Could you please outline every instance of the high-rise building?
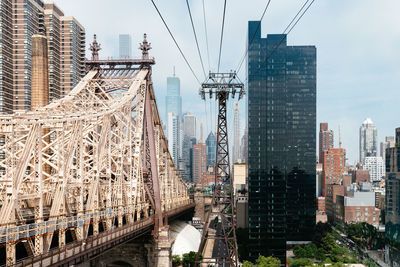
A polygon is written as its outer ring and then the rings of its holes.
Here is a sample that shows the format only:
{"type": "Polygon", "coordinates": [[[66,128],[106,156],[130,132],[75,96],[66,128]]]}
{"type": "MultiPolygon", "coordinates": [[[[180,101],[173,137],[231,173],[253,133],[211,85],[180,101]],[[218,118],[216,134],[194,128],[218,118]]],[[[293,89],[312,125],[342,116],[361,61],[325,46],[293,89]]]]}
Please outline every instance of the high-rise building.
{"type": "Polygon", "coordinates": [[[61,47],[62,51],[61,60],[62,83],[61,90],[61,96],[68,94],[70,90],[76,86],[79,82],[81,78],[85,75],[85,67],[84,63],[85,57],[85,31],[83,27],[74,17],[69,16],[65,16],[61,18],[62,26],[62,31],[61,47]]]}
{"type": "Polygon", "coordinates": [[[179,142],[179,136],[178,138],[179,132],[179,125],[178,116],[176,116],[173,112],[169,112],[168,115],[167,125],[168,143],[168,149],[171,155],[173,160],[174,160],[175,166],[178,166],[179,154],[178,146],[179,142]]]}
{"type": "Polygon", "coordinates": [[[217,140],[213,132],[210,132],[206,140],[207,152],[207,167],[215,167],[216,159],[217,140]]]}
{"type": "Polygon", "coordinates": [[[234,163],[239,161],[241,159],[240,150],[240,113],[239,102],[237,101],[235,101],[233,105],[234,117],[234,130],[233,135],[234,133],[233,140],[234,138],[233,149],[233,161],[234,163]]]}
{"type": "MultiPolygon", "coordinates": [[[[49,68],[49,100],[50,102],[61,97],[61,61],[62,47],[61,43],[63,30],[61,19],[64,15],[62,11],[53,3],[45,3],[44,17],[44,21],[46,29],[50,29],[46,33],[48,42],[49,52],[49,58],[48,62],[49,68]]],[[[64,58],[65,61],[65,55],[64,58]]]]}
{"type": "Polygon", "coordinates": [[[196,115],[189,113],[183,114],[182,127],[181,135],[182,145],[182,154],[181,161],[183,161],[183,168],[182,177],[187,181],[192,181],[192,169],[191,152],[194,144],[196,144],[196,115]]]}
{"type": "Polygon", "coordinates": [[[43,1],[33,0],[29,0],[27,1],[13,1],[13,8],[12,12],[14,33],[13,38],[14,47],[13,52],[14,62],[13,60],[14,86],[13,110],[31,110],[31,87],[32,65],[32,34],[45,33],[43,17],[44,5],[43,1]]]}
{"type": "Polygon", "coordinates": [[[322,157],[323,157],[325,150],[326,152],[329,148],[333,148],[334,144],[334,140],[333,131],[328,129],[328,123],[320,123],[319,140],[319,162],[321,163],[324,161],[322,157]]]}
{"type": "Polygon", "coordinates": [[[244,134],[241,139],[241,149],[240,154],[241,152],[241,158],[243,162],[247,162],[248,160],[248,156],[247,158],[248,152],[248,129],[246,126],[244,133],[244,134]]]}
{"type": "Polygon", "coordinates": [[[199,143],[193,146],[193,164],[192,162],[193,170],[193,182],[197,184],[202,183],[201,179],[202,175],[207,171],[206,163],[207,165],[207,151],[206,144],[202,143],[199,143]]]}
{"type": "Polygon", "coordinates": [[[183,115],[183,127],[184,135],[188,136],[190,138],[195,138],[197,137],[196,132],[196,117],[194,114],[190,113],[187,113],[183,115]]]}
{"type": "Polygon", "coordinates": [[[2,44],[0,47],[0,54],[2,59],[0,62],[0,67],[2,71],[0,73],[0,113],[8,113],[12,112],[13,108],[14,90],[13,91],[14,75],[14,70],[15,70],[13,62],[14,53],[13,48],[14,39],[13,34],[14,29],[13,18],[14,20],[13,11],[13,0],[5,0],[0,2],[0,20],[1,38],[2,44]]]}
{"type": "Polygon", "coordinates": [[[72,89],[85,73],[84,66],[85,44],[85,30],[74,17],[65,17],[63,13],[55,4],[49,3],[44,4],[42,0],[10,1],[12,0],[1,1],[0,17],[1,16],[0,26],[2,45],[0,49],[0,55],[2,59],[0,63],[1,70],[0,77],[0,112],[10,113],[14,110],[31,110],[32,70],[32,34],[45,34],[48,41],[48,56],[49,90],[50,101],[61,97],[72,89]]]}
{"type": "Polygon", "coordinates": [[[360,128],[360,133],[359,140],[360,142],[359,146],[360,152],[360,163],[364,163],[365,156],[366,157],[370,157],[370,156],[374,157],[377,156],[377,129],[370,118],[367,118],[362,124],[360,128]]]}
{"type": "Polygon", "coordinates": [[[174,76],[175,77],[168,77],[167,80],[167,87],[166,106],[166,110],[165,114],[167,115],[169,112],[173,112],[181,121],[182,115],[182,100],[180,94],[180,80],[179,78],[174,76]]]}
{"type": "Polygon", "coordinates": [[[248,155],[249,202],[249,257],[254,259],[261,255],[267,256],[272,255],[280,258],[283,265],[286,261],[286,244],[308,241],[313,239],[315,228],[315,211],[316,201],[315,197],[316,113],[316,46],[287,46],[287,36],[280,34],[270,34],[265,38],[261,38],[261,30],[259,26],[259,21],[249,21],[248,40],[254,39],[249,46],[248,61],[248,155]]]}
{"type": "Polygon", "coordinates": [[[386,149],[389,148],[395,147],[395,140],[394,136],[386,136],[384,141],[380,143],[380,155],[383,159],[384,163],[385,162],[386,156],[386,149]]]}
{"type": "Polygon", "coordinates": [[[170,153],[174,155],[173,157],[176,165],[177,165],[182,155],[183,137],[181,134],[182,107],[182,100],[180,94],[180,82],[179,78],[174,76],[175,77],[167,77],[167,89],[166,104],[167,126],[167,136],[169,145],[175,149],[173,150],[170,149],[170,153]],[[175,132],[176,129],[176,136],[175,134],[171,136],[170,133],[175,132]],[[172,113],[174,118],[170,118],[170,113],[172,113]],[[170,124],[173,123],[173,125],[170,124]]]}
{"type": "Polygon", "coordinates": [[[122,59],[128,59],[132,57],[132,40],[131,35],[127,34],[120,34],[119,37],[119,58],[122,59]]]}
{"type": "Polygon", "coordinates": [[[386,224],[385,228],[386,238],[392,241],[398,245],[400,245],[400,128],[396,128],[396,146],[392,148],[388,148],[386,151],[386,199],[385,218],[386,224]]]}
{"type": "Polygon", "coordinates": [[[364,169],[369,171],[370,177],[370,181],[373,182],[380,181],[384,178],[385,174],[385,165],[383,160],[382,157],[365,157],[364,162],[364,169]]]}
{"type": "Polygon", "coordinates": [[[328,150],[323,152],[322,158],[324,159],[323,163],[322,178],[322,195],[325,196],[326,194],[326,185],[331,184],[341,184],[342,182],[343,175],[345,171],[346,150],[342,148],[329,148],[328,150]]]}

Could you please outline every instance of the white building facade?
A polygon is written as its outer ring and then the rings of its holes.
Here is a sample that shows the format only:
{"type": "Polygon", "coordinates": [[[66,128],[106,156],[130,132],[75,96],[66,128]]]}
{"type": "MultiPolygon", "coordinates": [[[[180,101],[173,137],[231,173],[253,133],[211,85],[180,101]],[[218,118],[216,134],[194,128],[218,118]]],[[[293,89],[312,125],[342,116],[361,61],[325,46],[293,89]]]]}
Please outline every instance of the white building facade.
{"type": "Polygon", "coordinates": [[[233,158],[233,162],[235,163],[240,161],[240,115],[239,102],[237,101],[235,102],[234,103],[234,143],[233,147],[234,151],[233,158]]]}
{"type": "Polygon", "coordinates": [[[377,129],[370,118],[367,118],[362,124],[360,128],[360,134],[359,138],[360,144],[359,143],[360,161],[361,163],[365,163],[364,161],[366,157],[376,157],[377,155],[377,129]]]}
{"type": "Polygon", "coordinates": [[[384,161],[382,157],[365,157],[364,164],[364,169],[368,170],[370,174],[371,183],[372,182],[377,181],[381,181],[385,175],[385,165],[384,161]]]}
{"type": "Polygon", "coordinates": [[[183,128],[184,134],[190,138],[197,138],[196,133],[196,117],[194,114],[190,113],[187,113],[183,115],[183,128]]]}
{"type": "Polygon", "coordinates": [[[168,115],[167,122],[168,122],[167,126],[168,142],[168,148],[171,155],[174,161],[176,167],[177,165],[178,167],[179,151],[179,117],[172,112],[169,112],[168,115]]]}

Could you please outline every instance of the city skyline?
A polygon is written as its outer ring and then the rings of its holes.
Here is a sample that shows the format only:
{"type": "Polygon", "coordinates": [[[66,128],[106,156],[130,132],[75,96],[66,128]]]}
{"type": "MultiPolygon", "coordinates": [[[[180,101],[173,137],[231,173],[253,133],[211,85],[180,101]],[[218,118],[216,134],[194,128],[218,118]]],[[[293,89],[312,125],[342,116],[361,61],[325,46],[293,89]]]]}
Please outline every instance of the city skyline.
{"type": "MultiPolygon", "coordinates": [[[[247,266],[259,265],[265,260],[276,266],[303,266],[351,263],[382,266],[400,263],[400,130],[396,107],[400,67],[390,62],[399,56],[393,46],[400,38],[376,42],[386,30],[368,29],[368,37],[353,31],[371,22],[363,14],[352,20],[356,8],[377,12],[379,7],[371,0],[364,0],[362,5],[348,4],[341,10],[338,4],[307,0],[284,31],[277,30],[276,23],[300,7],[289,0],[263,2],[264,12],[260,20],[255,9],[261,3],[217,2],[210,0],[162,3],[157,0],[135,5],[117,0],[106,10],[110,2],[100,0],[85,12],[82,22],[81,11],[71,10],[68,4],[38,0],[3,0],[0,5],[0,164],[0,244],[0,265],[55,264],[170,266],[193,265],[212,265],[247,266]],[[108,20],[119,14],[114,22],[93,24],[94,16],[109,15],[108,20]],[[136,11],[128,22],[124,17],[132,6],[136,11]],[[330,25],[329,16],[336,16],[334,28],[324,27],[330,25]],[[222,22],[222,32],[215,31],[222,22]],[[139,47],[134,44],[141,35],[139,47]],[[326,20],[316,24],[318,18],[326,20]]],[[[391,20],[379,19],[379,27],[391,20]]],[[[78,5],[83,9],[94,0],[78,5]]]]}
{"type": "MultiPolygon", "coordinates": [[[[328,122],[332,130],[336,132],[340,124],[342,136],[342,145],[347,151],[348,162],[352,164],[359,159],[358,142],[358,132],[361,122],[367,117],[371,117],[379,130],[379,142],[383,141],[385,136],[391,136],[393,131],[400,123],[396,113],[395,99],[400,95],[397,84],[400,84],[400,54],[396,52],[400,34],[400,28],[392,27],[396,22],[396,12],[400,7],[400,2],[392,0],[383,5],[373,0],[364,1],[356,0],[346,3],[346,9],[338,2],[316,2],[310,9],[310,13],[306,14],[290,35],[289,44],[314,44],[318,47],[317,56],[320,63],[317,70],[318,78],[317,122],[328,122]],[[385,101],[385,109],[382,109],[382,101],[385,101]]],[[[133,32],[133,57],[139,57],[138,45],[144,32],[148,34],[153,47],[151,54],[157,61],[153,78],[155,84],[157,100],[161,111],[165,110],[163,100],[166,94],[165,77],[171,75],[172,66],[176,66],[176,72],[181,77],[183,104],[183,110],[196,113],[199,120],[205,121],[204,106],[198,95],[199,86],[188,69],[159,18],[154,19],[144,24],[149,15],[157,15],[150,1],[138,6],[135,1],[129,2],[118,0],[113,2],[88,0],[83,2],[76,0],[64,1],[56,0],[66,14],[72,13],[87,28],[87,43],[91,42],[93,34],[97,32],[102,48],[100,57],[118,57],[118,36],[115,32],[115,26],[122,32],[133,32]],[[99,16],[107,17],[117,23],[109,25],[107,20],[94,20],[99,16]],[[117,8],[119,12],[108,12],[117,8]],[[140,25],[136,30],[132,25],[140,25]],[[93,5],[98,6],[93,11],[93,5]],[[81,8],[75,9],[78,4],[81,8]]],[[[247,4],[241,1],[232,1],[227,11],[227,19],[229,23],[223,46],[221,69],[226,71],[237,66],[239,62],[238,55],[244,53],[247,21],[259,19],[266,1],[257,0],[247,4]],[[240,18],[233,19],[240,12],[240,18]],[[228,31],[235,29],[234,33],[228,31]]],[[[201,69],[188,17],[185,13],[187,8],[185,3],[176,0],[158,3],[160,9],[185,53],[200,77],[201,69]]],[[[284,1],[273,1],[262,23],[262,37],[269,33],[281,33],[302,4],[286,0],[284,1]]],[[[211,5],[211,1],[205,1],[209,28],[209,40],[219,41],[220,27],[223,4],[211,5]]],[[[201,1],[191,3],[195,25],[198,29],[203,57],[206,57],[201,1]]],[[[215,59],[217,55],[217,44],[210,45],[210,56],[215,59]]],[[[245,123],[245,109],[241,107],[242,135],[245,123]]],[[[210,124],[204,123],[205,136],[210,130],[210,124]]],[[[245,68],[241,68],[240,79],[245,80],[245,68]]],[[[210,65],[215,69],[216,59],[210,65]]],[[[210,100],[206,105],[209,114],[210,100]]],[[[233,119],[233,113],[227,116],[233,119]]]]}

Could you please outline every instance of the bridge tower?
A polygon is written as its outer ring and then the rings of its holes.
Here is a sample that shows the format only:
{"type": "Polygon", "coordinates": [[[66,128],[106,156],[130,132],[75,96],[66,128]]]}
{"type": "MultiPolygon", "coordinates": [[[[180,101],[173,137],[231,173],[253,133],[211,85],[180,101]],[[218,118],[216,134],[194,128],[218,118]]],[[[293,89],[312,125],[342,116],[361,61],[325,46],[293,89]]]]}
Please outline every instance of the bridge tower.
{"type": "Polygon", "coordinates": [[[229,73],[210,73],[208,78],[200,90],[200,95],[204,101],[207,93],[211,99],[214,95],[218,103],[217,147],[215,171],[215,184],[211,209],[204,226],[203,233],[196,262],[208,265],[210,263],[222,264],[222,266],[238,266],[238,258],[236,236],[235,230],[236,226],[235,211],[233,203],[233,187],[232,178],[230,172],[229,149],[227,119],[227,102],[230,95],[234,99],[237,92],[240,100],[245,92],[243,83],[240,82],[235,72],[229,73]],[[218,246],[222,248],[220,251],[212,249],[218,246]],[[198,259],[201,254],[202,260],[198,259]]]}

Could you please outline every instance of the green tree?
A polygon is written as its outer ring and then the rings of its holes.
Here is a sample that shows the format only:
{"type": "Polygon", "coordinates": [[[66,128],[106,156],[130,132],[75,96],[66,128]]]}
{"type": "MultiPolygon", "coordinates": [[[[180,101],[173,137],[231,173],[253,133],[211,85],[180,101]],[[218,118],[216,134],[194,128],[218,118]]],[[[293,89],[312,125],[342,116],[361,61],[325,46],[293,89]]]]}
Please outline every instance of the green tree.
{"type": "Polygon", "coordinates": [[[254,267],[253,263],[252,263],[248,261],[244,261],[242,265],[242,267],[254,267]]]}
{"type": "Polygon", "coordinates": [[[368,267],[377,267],[377,265],[374,261],[370,259],[366,259],[364,262],[364,264],[368,267]]]}
{"type": "Polygon", "coordinates": [[[319,222],[316,226],[315,234],[314,238],[314,242],[319,248],[321,245],[321,241],[326,235],[328,233],[332,232],[331,226],[327,223],[325,223],[319,222]]]}
{"type": "Polygon", "coordinates": [[[337,247],[337,243],[336,245],[335,240],[332,234],[328,233],[327,233],[325,237],[321,239],[321,246],[325,251],[326,253],[330,254],[334,248],[335,249],[337,247]]]}
{"type": "Polygon", "coordinates": [[[318,249],[316,245],[312,243],[309,244],[304,247],[304,258],[315,258],[316,252],[317,254],[317,249],[318,249]]]}
{"type": "Polygon", "coordinates": [[[293,252],[296,258],[306,258],[305,253],[305,252],[304,248],[298,245],[296,245],[293,250],[293,252]]]}
{"type": "Polygon", "coordinates": [[[267,257],[262,256],[260,255],[256,261],[257,265],[257,267],[280,267],[281,263],[279,259],[271,256],[267,257]]]}
{"type": "Polygon", "coordinates": [[[195,266],[196,252],[192,251],[191,252],[183,254],[182,261],[183,267],[193,267],[195,266]]]}
{"type": "Polygon", "coordinates": [[[181,257],[178,255],[173,255],[172,258],[172,266],[175,267],[180,266],[182,263],[181,257]]]}
{"type": "Polygon", "coordinates": [[[326,255],[324,249],[320,248],[318,248],[315,255],[315,258],[320,261],[324,261],[326,259],[326,255]]]}
{"type": "Polygon", "coordinates": [[[295,259],[291,265],[291,267],[307,267],[312,266],[314,265],[312,260],[307,258],[298,258],[300,259],[295,259]]]}

